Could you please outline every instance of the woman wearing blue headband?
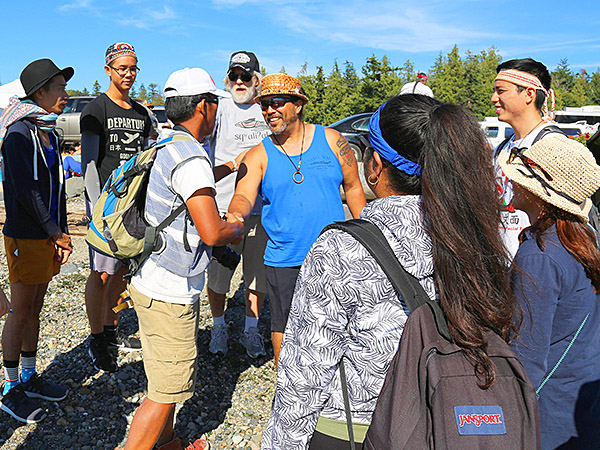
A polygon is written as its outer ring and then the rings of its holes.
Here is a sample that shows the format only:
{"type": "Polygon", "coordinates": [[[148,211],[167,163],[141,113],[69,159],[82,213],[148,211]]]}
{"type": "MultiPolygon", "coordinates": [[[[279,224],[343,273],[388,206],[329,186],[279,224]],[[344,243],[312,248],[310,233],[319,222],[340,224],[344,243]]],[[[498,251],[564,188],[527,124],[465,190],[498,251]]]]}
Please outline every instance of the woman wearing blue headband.
{"type": "MultiPolygon", "coordinates": [[[[500,214],[494,183],[494,173],[484,137],[475,119],[462,107],[444,104],[429,97],[418,95],[402,95],[391,99],[372,116],[368,137],[373,147],[365,152],[364,169],[369,185],[377,198],[363,209],[360,216],[380,228],[403,267],[418,279],[430,298],[439,300],[447,316],[452,335],[465,350],[481,374],[484,387],[494,383],[494,369],[486,353],[481,331],[485,325],[507,339],[512,327],[514,304],[508,280],[508,258],[498,233],[500,214]]],[[[278,381],[272,414],[262,441],[262,449],[349,449],[345,411],[338,368],[343,355],[355,438],[360,449],[387,371],[396,352],[409,310],[378,265],[363,246],[347,233],[334,229],[324,232],[309,251],[300,272],[280,355],[278,381]]]]}

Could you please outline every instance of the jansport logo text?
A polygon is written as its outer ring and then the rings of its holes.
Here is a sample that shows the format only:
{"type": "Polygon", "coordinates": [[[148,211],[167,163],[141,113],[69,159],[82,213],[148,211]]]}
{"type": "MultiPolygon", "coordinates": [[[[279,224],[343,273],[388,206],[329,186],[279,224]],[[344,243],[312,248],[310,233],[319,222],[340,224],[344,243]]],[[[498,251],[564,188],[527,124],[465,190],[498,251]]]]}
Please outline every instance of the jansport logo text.
{"type": "Polygon", "coordinates": [[[489,424],[502,424],[500,417],[502,416],[499,414],[459,414],[460,423],[459,427],[463,427],[466,424],[473,424],[477,427],[480,427],[482,423],[489,424]]]}

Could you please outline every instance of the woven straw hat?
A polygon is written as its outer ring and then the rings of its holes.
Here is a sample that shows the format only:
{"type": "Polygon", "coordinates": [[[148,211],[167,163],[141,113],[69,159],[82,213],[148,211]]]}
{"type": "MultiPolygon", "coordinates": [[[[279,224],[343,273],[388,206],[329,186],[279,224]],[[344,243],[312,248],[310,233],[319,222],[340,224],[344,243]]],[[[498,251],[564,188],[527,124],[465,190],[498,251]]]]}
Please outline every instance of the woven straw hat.
{"type": "Polygon", "coordinates": [[[559,134],[552,134],[542,139],[527,149],[519,153],[524,157],[515,156],[510,163],[511,153],[503,153],[499,161],[500,166],[508,178],[534,194],[544,201],[581,218],[587,223],[588,219],[588,214],[592,205],[590,197],[600,186],[600,168],[596,163],[594,156],[585,146],[576,141],[559,134]]]}
{"type": "Polygon", "coordinates": [[[262,80],[261,89],[260,93],[255,97],[255,101],[259,102],[262,97],[273,95],[292,95],[302,99],[304,103],[308,102],[308,98],[306,96],[299,80],[285,73],[277,73],[265,76],[262,80]]]}

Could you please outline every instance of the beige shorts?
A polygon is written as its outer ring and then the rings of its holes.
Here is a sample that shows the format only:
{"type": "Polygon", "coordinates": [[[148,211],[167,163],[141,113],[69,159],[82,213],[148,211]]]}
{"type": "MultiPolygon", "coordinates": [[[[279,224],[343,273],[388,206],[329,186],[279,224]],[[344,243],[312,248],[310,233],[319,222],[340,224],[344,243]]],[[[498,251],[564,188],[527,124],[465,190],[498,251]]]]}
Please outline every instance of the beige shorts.
{"type": "MultiPolygon", "coordinates": [[[[252,290],[262,293],[266,293],[267,289],[264,262],[264,254],[267,241],[267,235],[261,223],[261,215],[252,215],[246,218],[245,223],[244,236],[240,244],[228,246],[233,250],[242,255],[242,265],[245,284],[246,289],[252,290]]],[[[213,291],[219,294],[227,294],[230,288],[230,284],[233,272],[216,261],[212,260],[208,268],[207,276],[208,274],[207,286],[213,291]]]]}
{"type": "Polygon", "coordinates": [[[60,272],[60,263],[57,259],[56,254],[56,246],[51,238],[41,239],[23,239],[13,238],[5,235],[4,240],[10,283],[22,282],[27,285],[34,285],[47,283],[56,275],[60,272]]]}
{"type": "Polygon", "coordinates": [[[182,402],[191,398],[194,392],[197,370],[197,346],[196,342],[198,326],[199,310],[199,302],[189,305],[169,303],[150,298],[129,285],[129,291],[134,303],[134,308],[138,316],[141,341],[142,345],[144,369],[148,380],[148,398],[154,402],[167,404],[182,402]]]}

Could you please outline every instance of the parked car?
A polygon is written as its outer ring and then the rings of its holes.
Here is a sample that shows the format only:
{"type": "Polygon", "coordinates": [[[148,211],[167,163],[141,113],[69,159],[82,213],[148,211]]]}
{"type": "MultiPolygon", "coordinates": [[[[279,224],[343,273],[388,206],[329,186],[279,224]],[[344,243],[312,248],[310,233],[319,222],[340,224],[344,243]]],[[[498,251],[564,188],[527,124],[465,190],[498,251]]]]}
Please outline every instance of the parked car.
{"type": "Polygon", "coordinates": [[[81,113],[86,105],[93,100],[96,96],[74,96],[69,99],[63,113],[58,116],[56,130],[63,142],[63,147],[72,147],[78,144],[81,139],[80,125],[79,124],[81,113]]]}
{"type": "MultiPolygon", "coordinates": [[[[489,144],[492,149],[494,149],[506,139],[514,134],[512,127],[508,123],[501,121],[496,117],[485,117],[484,121],[480,122],[479,123],[487,138],[489,144]]],[[[568,137],[573,138],[579,135],[588,133],[592,134],[598,129],[598,125],[589,125],[584,122],[577,122],[575,123],[555,123],[568,137]]]]}
{"type": "Polygon", "coordinates": [[[156,117],[158,122],[159,128],[170,128],[172,127],[166,116],[165,107],[163,106],[155,106],[151,108],[153,113],[156,117]]]}
{"type": "Polygon", "coordinates": [[[368,140],[368,126],[370,118],[374,114],[371,112],[354,115],[340,120],[330,125],[329,128],[335,129],[348,140],[350,146],[354,152],[357,161],[362,161],[364,153],[368,140]]]}

